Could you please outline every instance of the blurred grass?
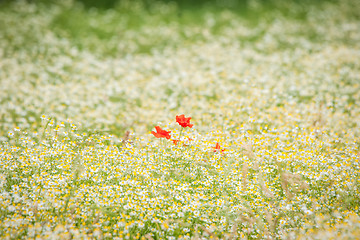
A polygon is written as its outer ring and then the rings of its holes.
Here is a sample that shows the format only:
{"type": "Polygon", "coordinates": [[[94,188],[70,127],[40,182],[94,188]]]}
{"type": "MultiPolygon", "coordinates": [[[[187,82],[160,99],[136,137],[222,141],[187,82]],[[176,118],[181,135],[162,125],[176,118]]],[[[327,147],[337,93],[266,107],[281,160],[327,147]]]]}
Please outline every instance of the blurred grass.
{"type": "MultiPolygon", "coordinates": [[[[225,29],[230,26],[233,20],[240,19],[250,25],[256,26],[263,22],[272,22],[279,16],[291,15],[292,19],[301,19],[305,21],[309,4],[320,9],[328,1],[297,1],[289,3],[285,1],[251,1],[229,1],[233,3],[227,5],[217,1],[199,1],[191,5],[189,1],[122,1],[106,1],[101,4],[97,1],[83,1],[63,11],[54,18],[51,26],[58,35],[64,38],[69,39],[80,49],[86,49],[103,56],[120,56],[133,53],[146,54],[169,47],[174,47],[207,41],[212,38],[221,37],[225,29]],[[171,26],[174,32],[170,33],[155,31],[151,30],[156,26],[171,26]],[[121,41],[130,39],[134,44],[130,46],[122,46],[121,41]],[[205,25],[209,31],[205,35],[201,30],[205,25]],[[188,31],[188,29],[198,29],[198,31],[188,31]]],[[[257,35],[248,36],[242,39],[242,42],[255,42],[266,34],[266,27],[263,31],[259,31],[257,35]]],[[[314,40],[322,41],[322,37],[307,26],[305,34],[314,40]]],[[[279,40],[281,46],[288,47],[287,41],[279,40]]]]}
{"type": "MultiPolygon", "coordinates": [[[[142,2],[131,2],[118,5],[115,9],[106,10],[102,9],[93,9],[88,10],[79,5],[77,7],[68,9],[57,16],[52,23],[58,34],[62,36],[70,39],[78,45],[80,49],[85,48],[103,55],[125,55],[129,53],[150,53],[155,49],[161,50],[165,47],[172,47],[178,44],[186,44],[187,41],[192,42],[203,41],[204,37],[200,34],[188,36],[185,29],[200,26],[204,24],[204,15],[208,9],[179,10],[175,5],[154,4],[146,8],[142,2]],[[155,26],[167,26],[172,24],[175,31],[172,33],[165,33],[150,30],[155,26]],[[126,46],[122,47],[118,44],[123,40],[129,40],[129,38],[133,40],[135,46],[126,46]]],[[[214,29],[215,34],[224,22],[216,22],[214,29]]]]}
{"type": "MultiPolygon", "coordinates": [[[[43,4],[45,10],[50,3],[52,7],[57,4],[60,8],[50,21],[48,26],[42,27],[52,29],[54,34],[70,42],[80,50],[86,50],[103,57],[110,57],[125,56],[129,54],[149,54],[155,51],[161,51],[167,48],[175,48],[195,43],[200,43],[211,40],[215,41],[219,38],[232,26],[232,22],[240,20],[250,26],[257,26],[273,22],[280,17],[305,21],[303,31],[295,33],[317,42],[324,41],[324,36],[315,31],[313,24],[307,20],[308,9],[315,8],[321,9],[323,5],[336,0],[307,1],[284,1],[274,0],[252,1],[198,1],[194,2],[188,1],[167,1],[139,0],[103,1],[81,0],[73,2],[30,1],[38,4],[43,4]],[[163,31],[158,31],[159,27],[163,27],[163,31]],[[171,25],[172,32],[167,31],[171,25]],[[205,27],[208,32],[202,32],[205,27]]],[[[26,32],[19,32],[7,34],[8,30],[3,31],[4,38],[7,38],[10,43],[6,48],[8,55],[13,53],[8,46],[12,46],[15,52],[20,49],[31,49],[31,45],[36,45],[42,34],[33,34],[33,30],[30,26],[26,32]],[[18,43],[14,40],[15,34],[24,35],[26,40],[18,43]]],[[[243,37],[239,40],[241,44],[254,43],[263,37],[267,29],[265,25],[255,34],[243,37]]],[[[3,1],[0,12],[6,13],[15,9],[5,7],[13,1],[3,1]]],[[[295,46],[285,39],[279,39],[279,46],[283,48],[295,46]]],[[[8,25],[14,28],[20,23],[8,23],[0,21],[0,29],[6,29],[8,25]]],[[[44,14],[37,12],[29,12],[28,16],[24,12],[22,21],[31,21],[32,14],[44,14]]],[[[360,14],[355,10],[349,14],[355,18],[360,18],[360,14]]],[[[348,44],[355,44],[349,40],[348,44]]]]}

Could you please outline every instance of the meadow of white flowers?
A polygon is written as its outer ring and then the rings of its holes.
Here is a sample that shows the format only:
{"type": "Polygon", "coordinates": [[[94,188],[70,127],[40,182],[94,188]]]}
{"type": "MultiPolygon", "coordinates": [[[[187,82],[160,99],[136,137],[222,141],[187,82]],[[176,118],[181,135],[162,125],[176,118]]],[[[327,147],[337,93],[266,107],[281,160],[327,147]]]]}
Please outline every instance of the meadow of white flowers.
{"type": "Polygon", "coordinates": [[[270,9],[256,1],[249,1],[249,11],[206,8],[181,10],[174,4],[155,3],[147,7],[139,2],[122,0],[120,5],[110,10],[86,9],[72,1],[49,4],[14,1],[0,8],[0,239],[278,239],[357,239],[360,235],[360,2],[354,0],[332,1],[303,5],[287,1],[274,1],[270,9]],[[172,139],[158,138],[150,133],[156,125],[169,132],[172,139]],[[192,128],[183,128],[174,119],[181,114],[191,118],[192,128]]]}

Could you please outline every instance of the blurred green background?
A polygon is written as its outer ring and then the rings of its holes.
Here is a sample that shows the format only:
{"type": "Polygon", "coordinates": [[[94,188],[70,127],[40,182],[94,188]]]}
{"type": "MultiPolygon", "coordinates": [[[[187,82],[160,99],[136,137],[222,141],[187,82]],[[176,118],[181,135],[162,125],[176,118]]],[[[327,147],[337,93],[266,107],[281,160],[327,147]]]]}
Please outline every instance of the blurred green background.
{"type": "MultiPolygon", "coordinates": [[[[69,118],[81,122],[90,129],[106,129],[120,135],[131,127],[138,127],[137,132],[145,132],[153,127],[154,121],[166,121],[169,116],[190,112],[194,118],[203,119],[206,127],[215,117],[203,118],[204,114],[193,99],[201,99],[204,109],[216,106],[222,107],[220,96],[230,95],[217,88],[213,91],[205,91],[212,77],[227,82],[222,86],[237,86],[239,79],[249,78],[272,91],[269,96],[290,93],[299,102],[310,102],[319,99],[319,92],[324,92],[322,99],[332,105],[336,96],[341,97],[340,89],[350,96],[344,100],[356,103],[355,88],[339,88],[337,77],[343,64],[352,71],[341,70],[343,75],[350,74],[351,80],[344,77],[345,84],[351,85],[358,80],[352,72],[357,65],[352,62],[352,54],[356,54],[359,47],[359,26],[360,14],[358,0],[321,0],[317,1],[303,0],[248,0],[242,1],[228,0],[198,1],[112,0],[97,1],[93,0],[0,0],[0,52],[2,65],[0,70],[2,83],[0,91],[0,135],[17,126],[37,129],[41,124],[40,116],[44,114],[63,121],[69,118]],[[286,77],[304,87],[304,78],[309,80],[307,97],[300,95],[304,88],[295,91],[290,81],[281,81],[286,77]],[[264,76],[269,79],[277,79],[271,85],[261,82],[264,76]],[[322,66],[308,68],[310,59],[322,66]],[[319,82],[323,82],[336,77],[331,83],[326,82],[326,87],[320,88],[319,82]],[[178,79],[183,79],[185,88],[177,88],[178,79]],[[332,59],[338,59],[338,65],[325,62],[332,59]],[[192,98],[189,104],[182,103],[185,97],[192,98]],[[163,86],[158,87],[158,78],[164,79],[163,86]],[[104,88],[109,84],[119,85],[118,90],[112,87],[104,88]],[[235,66],[230,60],[231,56],[239,63],[235,66]],[[168,104],[168,98],[174,98],[173,105],[168,104]],[[153,90],[144,91],[144,85],[153,90]],[[25,85],[20,90],[17,85],[25,85]],[[325,73],[332,77],[324,77],[325,73]]],[[[272,101],[277,107],[288,101],[285,96],[272,101]]],[[[241,87],[238,95],[250,97],[249,89],[241,87]]]]}
{"type": "MultiPolygon", "coordinates": [[[[281,5],[285,2],[294,3],[305,6],[309,4],[315,4],[321,2],[328,1],[335,2],[338,0],[289,0],[285,1],[281,0],[258,0],[254,1],[250,0],[136,0],[132,2],[142,2],[146,7],[151,8],[152,4],[162,3],[171,4],[176,4],[180,9],[187,8],[185,9],[196,7],[208,7],[225,8],[237,10],[242,9],[249,9],[249,2],[256,2],[256,4],[266,5],[273,6],[281,5]]],[[[74,0],[80,3],[86,8],[90,8],[107,9],[114,8],[120,4],[123,0],[103,0],[101,1],[97,0],[74,0]]],[[[27,2],[41,2],[45,3],[47,2],[58,3],[58,1],[50,0],[27,0],[27,2]]],[[[13,2],[16,0],[0,0],[0,3],[6,3],[13,2]]]]}

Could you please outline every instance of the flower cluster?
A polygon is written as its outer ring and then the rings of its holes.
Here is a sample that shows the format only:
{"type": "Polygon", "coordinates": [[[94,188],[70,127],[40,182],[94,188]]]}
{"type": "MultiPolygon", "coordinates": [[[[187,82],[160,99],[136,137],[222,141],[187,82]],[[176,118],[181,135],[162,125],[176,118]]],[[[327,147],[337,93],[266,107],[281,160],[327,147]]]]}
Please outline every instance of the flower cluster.
{"type": "MultiPolygon", "coordinates": [[[[316,216],[325,211],[341,211],[342,218],[323,216],[326,222],[333,221],[340,230],[349,222],[356,229],[358,209],[356,199],[349,199],[345,209],[341,207],[345,197],[360,193],[348,187],[357,183],[353,176],[358,176],[360,171],[355,154],[358,150],[356,144],[343,138],[328,137],[329,132],[296,128],[286,131],[268,127],[255,134],[249,134],[249,129],[230,132],[235,141],[229,142],[223,131],[215,131],[202,135],[193,131],[192,145],[179,151],[177,147],[165,147],[150,138],[136,138],[119,145],[114,137],[90,132],[82,132],[79,127],[70,122],[58,122],[44,118],[45,129],[44,134],[31,134],[15,127],[13,138],[18,138],[15,145],[1,144],[0,184],[2,216],[0,225],[11,238],[20,234],[27,237],[42,236],[46,238],[54,235],[67,237],[65,229],[71,228],[74,238],[95,237],[94,233],[112,238],[140,238],[147,234],[164,238],[184,238],[197,230],[193,222],[198,221],[203,230],[198,233],[206,238],[208,231],[221,238],[229,235],[238,237],[253,236],[291,236],[292,222],[302,226],[301,232],[305,234],[310,229],[313,220],[320,221],[316,216]],[[272,218],[280,220],[275,225],[290,232],[270,233],[272,218]],[[233,227],[239,216],[249,219],[238,224],[237,229],[233,227]],[[334,199],[332,194],[342,188],[342,197],[334,199]],[[226,154],[211,154],[212,151],[223,153],[223,145],[227,145],[226,154]],[[90,233],[89,222],[96,227],[90,233]],[[343,147],[334,147],[340,141],[343,147]],[[266,216],[263,220],[256,215],[266,216]]],[[[166,139],[170,132],[157,128],[153,134],[166,139]]],[[[126,139],[132,138],[132,134],[126,133],[126,139]]]]}
{"type": "MultiPolygon", "coordinates": [[[[190,123],[191,117],[185,117],[185,115],[183,114],[181,115],[177,115],[176,118],[176,122],[182,127],[181,129],[179,138],[171,139],[171,134],[170,136],[171,131],[166,131],[161,128],[162,127],[156,126],[155,125],[156,133],[155,131],[151,131],[152,134],[157,138],[163,138],[170,139],[173,143],[173,144],[177,146],[178,144],[182,142],[184,146],[188,146],[182,141],[181,140],[181,134],[183,129],[187,127],[192,128],[193,126],[194,125],[190,123]]],[[[216,147],[211,148],[213,149],[213,152],[219,152],[223,154],[225,150],[221,148],[218,142],[217,142],[215,146],[216,147]]],[[[192,141],[192,138],[188,137],[187,138],[188,141],[192,141]]]]}
{"type": "MultiPolygon", "coordinates": [[[[190,123],[191,117],[186,118],[183,113],[182,115],[176,116],[176,121],[182,128],[186,128],[187,127],[192,128],[193,124],[190,123]]],[[[162,129],[158,126],[155,126],[156,132],[152,131],[151,132],[155,137],[160,138],[164,138],[169,139],[171,138],[170,133],[172,131],[166,131],[162,129]]],[[[177,145],[180,141],[180,139],[171,139],[174,144],[177,145]]]]}

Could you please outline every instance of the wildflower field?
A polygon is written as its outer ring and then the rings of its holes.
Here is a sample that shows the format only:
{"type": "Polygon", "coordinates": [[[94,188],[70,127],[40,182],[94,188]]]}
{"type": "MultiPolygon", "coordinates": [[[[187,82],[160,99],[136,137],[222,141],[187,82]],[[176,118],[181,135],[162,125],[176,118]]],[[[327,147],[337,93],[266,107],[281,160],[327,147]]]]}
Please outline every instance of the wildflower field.
{"type": "Polygon", "coordinates": [[[86,8],[75,2],[67,0],[53,3],[14,1],[0,5],[0,239],[360,239],[360,2],[355,0],[331,1],[262,1],[249,0],[246,9],[216,7],[210,4],[195,8],[181,8],[174,3],[129,1],[123,0],[112,9],[86,8]]]}

